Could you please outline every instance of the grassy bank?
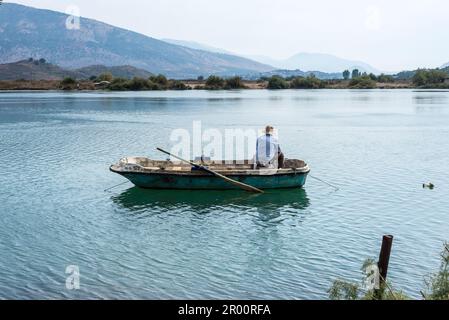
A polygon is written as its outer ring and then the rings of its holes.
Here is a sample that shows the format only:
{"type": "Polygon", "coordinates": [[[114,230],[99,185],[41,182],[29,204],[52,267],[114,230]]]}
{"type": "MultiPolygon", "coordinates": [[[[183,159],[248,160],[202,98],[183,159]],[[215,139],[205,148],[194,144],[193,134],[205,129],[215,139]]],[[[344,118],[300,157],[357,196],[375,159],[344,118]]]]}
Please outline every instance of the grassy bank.
{"type": "MultiPolygon", "coordinates": [[[[61,81],[55,80],[17,80],[15,81],[0,81],[0,90],[7,91],[23,90],[24,91],[52,90],[71,91],[81,90],[82,91],[103,90],[112,91],[143,91],[166,90],[230,90],[234,88],[209,88],[204,81],[190,80],[180,81],[183,85],[181,89],[167,88],[152,88],[144,85],[138,87],[130,88],[121,87],[120,90],[114,90],[94,84],[96,83],[88,80],[78,81],[69,87],[61,85],[61,81]]],[[[373,88],[384,89],[393,89],[416,88],[411,82],[398,82],[396,83],[376,83],[373,88]]],[[[244,87],[238,89],[256,90],[259,89],[269,89],[268,81],[242,81],[244,87]]],[[[330,81],[322,88],[333,89],[355,89],[349,85],[349,81],[345,81],[330,81]]]]}
{"type": "MultiPolygon", "coordinates": [[[[2,80],[0,83],[0,90],[37,90],[35,91],[42,90],[62,90],[61,81],[57,80],[15,80],[11,81],[7,80],[2,80]]],[[[78,81],[76,84],[76,89],[81,90],[95,90],[96,88],[93,82],[85,80],[83,81],[78,81]]]]}
{"type": "Polygon", "coordinates": [[[151,77],[147,79],[141,78],[126,79],[122,78],[116,78],[106,75],[94,79],[84,80],[78,80],[71,78],[67,78],[63,80],[26,80],[0,81],[0,90],[52,90],[75,91],[93,90],[110,91],[143,91],[166,90],[221,90],[244,89],[252,90],[263,89],[281,90],[282,89],[409,89],[413,88],[438,89],[449,89],[449,83],[441,81],[431,83],[425,82],[416,83],[413,79],[409,80],[404,80],[388,79],[388,81],[377,81],[368,77],[361,77],[353,79],[341,80],[323,80],[313,77],[299,77],[287,79],[276,76],[252,81],[247,81],[237,77],[226,79],[214,76],[207,79],[187,80],[170,80],[161,75],[151,77]]]}

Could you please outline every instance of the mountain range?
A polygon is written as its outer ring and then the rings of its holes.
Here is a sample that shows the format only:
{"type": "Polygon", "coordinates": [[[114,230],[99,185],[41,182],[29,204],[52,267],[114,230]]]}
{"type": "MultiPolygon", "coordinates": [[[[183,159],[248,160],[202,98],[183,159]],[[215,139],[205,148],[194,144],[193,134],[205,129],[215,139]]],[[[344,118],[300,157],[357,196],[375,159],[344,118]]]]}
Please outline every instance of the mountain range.
{"type": "Polygon", "coordinates": [[[66,27],[67,15],[59,12],[34,8],[5,2],[0,8],[0,63],[8,63],[30,58],[45,58],[50,62],[65,68],[75,69],[93,65],[115,66],[128,65],[154,73],[162,73],[172,78],[192,78],[203,75],[215,74],[223,76],[227,76],[270,71],[273,67],[238,56],[194,49],[169,43],[131,31],[109,25],[95,20],[84,18],[80,18],[80,28],[74,30],[66,27]]]}
{"type": "Polygon", "coordinates": [[[311,71],[318,71],[328,73],[341,73],[345,70],[352,70],[357,69],[362,72],[380,74],[380,71],[367,63],[360,61],[349,60],[328,54],[302,52],[282,60],[278,60],[263,56],[249,56],[247,57],[262,63],[271,65],[277,68],[282,69],[294,70],[299,69],[306,72],[311,71]]]}
{"type": "Polygon", "coordinates": [[[343,79],[343,75],[341,72],[335,73],[327,73],[319,71],[303,71],[298,69],[296,70],[278,69],[272,71],[255,74],[246,75],[244,78],[250,80],[257,80],[261,78],[268,78],[274,76],[279,76],[284,78],[303,77],[314,76],[322,80],[343,79]]]}
{"type": "MultiPolygon", "coordinates": [[[[346,59],[327,54],[317,53],[299,53],[287,59],[274,59],[264,56],[249,56],[241,55],[222,49],[191,41],[168,39],[160,40],[128,30],[112,26],[95,20],[84,18],[80,18],[80,28],[74,30],[66,27],[68,16],[58,12],[9,3],[4,3],[0,8],[0,64],[22,62],[30,58],[38,59],[44,58],[52,65],[62,67],[59,71],[53,70],[46,74],[51,77],[63,75],[70,71],[83,75],[89,74],[96,75],[107,71],[121,77],[143,76],[161,73],[170,78],[179,79],[190,79],[202,76],[216,75],[227,77],[237,75],[252,79],[272,74],[287,75],[307,75],[312,73],[323,79],[341,78],[342,70],[358,69],[362,72],[380,74],[379,70],[365,62],[346,59]]],[[[16,65],[19,69],[25,66],[16,65]]],[[[449,62],[441,67],[449,66],[449,62]]],[[[28,71],[24,71],[22,75],[26,75],[28,71]]]]}
{"type": "MultiPolygon", "coordinates": [[[[381,71],[365,62],[346,59],[329,54],[301,52],[286,59],[274,59],[266,56],[258,55],[242,55],[245,57],[252,60],[257,61],[263,64],[272,66],[276,69],[283,70],[300,70],[304,72],[337,73],[341,73],[345,70],[350,70],[357,69],[362,72],[380,74],[381,71]]],[[[197,42],[191,41],[168,39],[161,39],[164,41],[175,44],[194,49],[203,50],[212,52],[239,55],[239,54],[197,42]]]]}
{"type": "MultiPolygon", "coordinates": [[[[114,78],[123,78],[130,79],[135,77],[144,78],[148,78],[154,74],[142,69],[139,69],[132,66],[114,66],[94,65],[76,69],[66,69],[56,65],[47,62],[43,59],[35,60],[31,58],[11,63],[0,64],[0,80],[61,80],[66,77],[71,77],[77,79],[88,79],[92,77],[97,77],[102,74],[107,73],[111,73],[114,78]]],[[[263,77],[270,77],[275,75],[285,77],[305,77],[313,75],[321,79],[342,79],[342,73],[325,73],[317,71],[312,71],[306,72],[299,70],[274,70],[266,72],[246,74],[241,76],[246,80],[257,80],[263,77]]]]}

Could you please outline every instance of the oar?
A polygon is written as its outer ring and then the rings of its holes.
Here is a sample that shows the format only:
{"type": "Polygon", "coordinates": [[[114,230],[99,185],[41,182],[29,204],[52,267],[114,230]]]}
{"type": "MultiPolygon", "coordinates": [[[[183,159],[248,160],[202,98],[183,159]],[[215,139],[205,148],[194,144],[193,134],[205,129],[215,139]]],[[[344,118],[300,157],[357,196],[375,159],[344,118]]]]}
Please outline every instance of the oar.
{"type": "Polygon", "coordinates": [[[190,161],[183,159],[164,150],[160,148],[157,148],[157,150],[168,155],[181,161],[185,163],[187,163],[199,169],[214,175],[217,177],[222,179],[229,183],[239,187],[240,188],[246,191],[257,193],[264,193],[264,191],[249,185],[240,182],[232,179],[214,171],[190,161]]]}

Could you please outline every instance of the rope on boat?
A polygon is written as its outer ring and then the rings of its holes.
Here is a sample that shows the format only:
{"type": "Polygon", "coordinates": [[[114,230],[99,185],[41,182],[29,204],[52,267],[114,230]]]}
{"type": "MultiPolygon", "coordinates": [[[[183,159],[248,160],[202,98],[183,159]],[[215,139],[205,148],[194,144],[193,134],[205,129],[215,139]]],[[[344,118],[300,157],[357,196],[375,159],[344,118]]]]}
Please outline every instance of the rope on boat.
{"type": "Polygon", "coordinates": [[[124,182],[109,188],[103,191],[106,192],[107,192],[113,189],[128,183],[130,181],[126,181],[124,182]]]}
{"type": "Polygon", "coordinates": [[[327,185],[335,189],[335,191],[339,191],[340,189],[340,188],[334,185],[319,178],[309,175],[310,177],[327,185]]]}

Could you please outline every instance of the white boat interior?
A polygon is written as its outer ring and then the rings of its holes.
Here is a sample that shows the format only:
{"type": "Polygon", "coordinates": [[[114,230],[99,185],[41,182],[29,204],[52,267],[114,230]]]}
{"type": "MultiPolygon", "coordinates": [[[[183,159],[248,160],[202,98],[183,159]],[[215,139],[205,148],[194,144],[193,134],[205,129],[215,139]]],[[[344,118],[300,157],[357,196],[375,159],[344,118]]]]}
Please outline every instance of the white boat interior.
{"type": "MultiPolygon", "coordinates": [[[[305,173],[311,171],[305,161],[296,159],[286,159],[284,163],[284,167],[280,169],[272,168],[256,168],[254,160],[228,161],[223,160],[221,161],[200,161],[191,161],[214,171],[229,174],[257,174],[259,175],[268,174],[305,173]]],[[[120,160],[118,164],[111,166],[115,171],[126,172],[146,172],[185,173],[192,173],[192,166],[180,161],[168,161],[154,160],[144,157],[127,157],[120,160]]]]}

